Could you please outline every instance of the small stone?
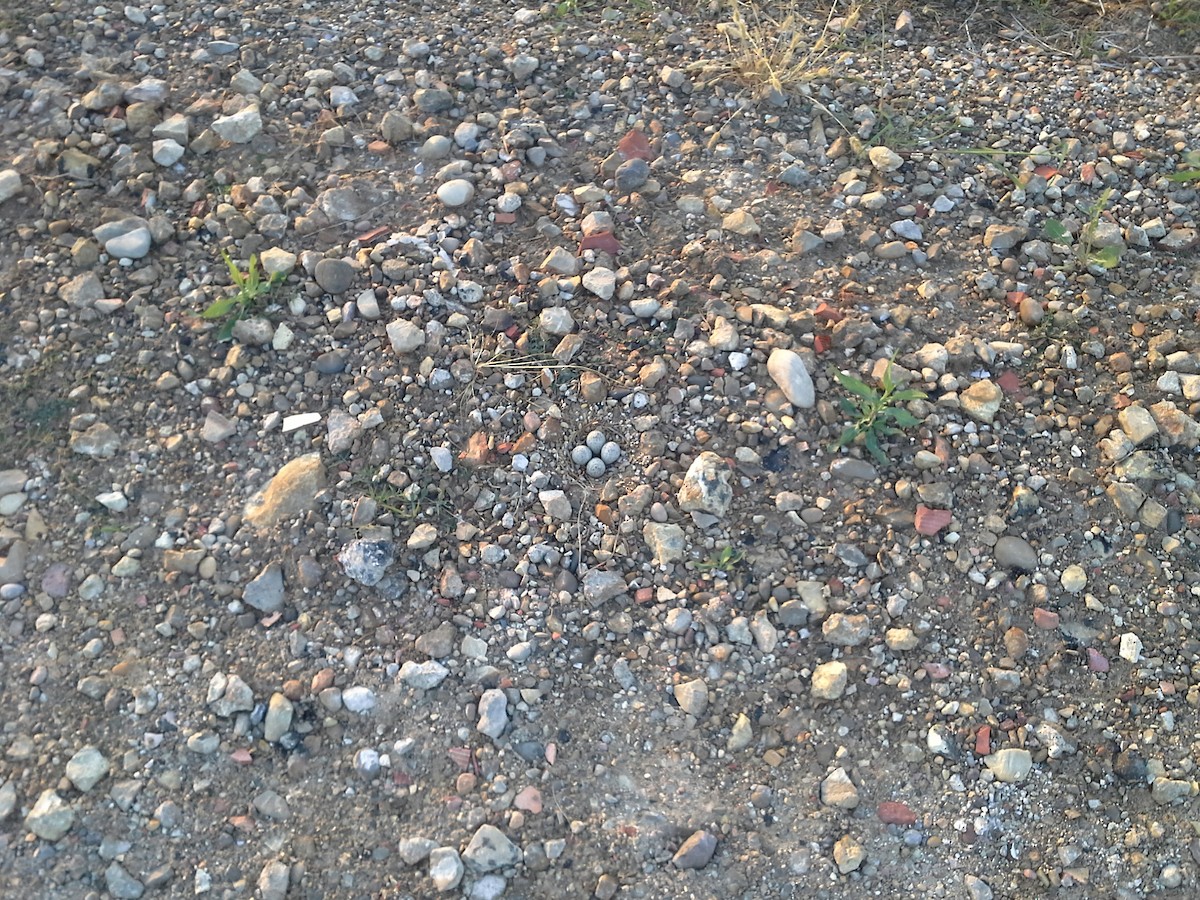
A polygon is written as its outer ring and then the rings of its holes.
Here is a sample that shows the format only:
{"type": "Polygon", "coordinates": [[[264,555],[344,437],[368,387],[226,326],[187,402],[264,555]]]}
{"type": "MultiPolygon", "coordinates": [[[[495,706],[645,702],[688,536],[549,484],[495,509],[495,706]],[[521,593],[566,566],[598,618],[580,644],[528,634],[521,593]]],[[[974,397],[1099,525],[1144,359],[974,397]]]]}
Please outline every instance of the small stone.
{"type": "Polygon", "coordinates": [[[634,158],[622,162],[615,171],[614,176],[616,188],[619,194],[625,195],[643,186],[649,179],[651,172],[649,163],[645,160],[640,158],[634,158]]]}
{"type": "Polygon", "coordinates": [[[1028,235],[1028,230],[1025,226],[1017,225],[1005,225],[997,224],[987,227],[984,237],[984,246],[998,253],[1010,250],[1025,240],[1028,235]]]}
{"type": "Polygon", "coordinates": [[[101,422],[97,422],[84,431],[72,434],[70,441],[70,448],[75,452],[89,457],[107,459],[115,455],[120,445],[120,439],[116,432],[108,425],[101,422]]]}
{"type": "Polygon", "coordinates": [[[859,842],[850,835],[845,835],[835,843],[833,851],[834,860],[840,874],[847,874],[857,870],[865,860],[866,856],[865,850],[859,842]]]}
{"type": "Polygon", "coordinates": [[[538,321],[539,328],[547,334],[557,336],[570,334],[575,330],[576,322],[570,311],[565,307],[548,307],[541,312],[538,321]]]}
{"type": "Polygon", "coordinates": [[[325,486],[325,470],[318,453],[310,453],[299,457],[285,464],[272,478],[263,490],[248,503],[245,509],[245,518],[255,529],[264,530],[273,527],[283,521],[292,519],[313,506],[317,495],[325,486]]]}
{"type": "Polygon", "coordinates": [[[408,660],[400,667],[399,678],[408,686],[417,690],[430,690],[439,686],[449,674],[449,670],[435,660],[431,660],[420,663],[408,660]]]}
{"type": "Polygon", "coordinates": [[[339,295],[347,291],[353,282],[356,272],[354,266],[346,260],[342,259],[325,258],[318,261],[313,271],[313,277],[319,287],[328,294],[339,295]]]}
{"type": "Polygon", "coordinates": [[[870,621],[866,615],[857,614],[835,613],[828,617],[822,625],[823,636],[828,643],[838,646],[851,647],[858,646],[864,642],[870,637],[871,631],[870,621]]]}
{"type": "Polygon", "coordinates": [[[489,737],[497,739],[501,736],[508,725],[507,700],[504,690],[496,689],[490,689],[483,692],[478,704],[479,717],[476,726],[476,730],[489,737]]]}
{"type": "Polygon", "coordinates": [[[280,860],[271,860],[264,865],[257,880],[257,884],[261,900],[284,900],[287,894],[290,882],[290,865],[280,860]]]}
{"type": "Polygon", "coordinates": [[[894,172],[901,168],[904,161],[901,156],[885,146],[874,146],[868,152],[868,158],[872,165],[879,171],[886,174],[894,172]]]}
{"type": "Polygon", "coordinates": [[[262,119],[257,105],[251,104],[240,111],[231,115],[215,118],[212,123],[212,129],[221,139],[237,144],[245,144],[253,140],[262,131],[262,119]]]}
{"type": "Polygon", "coordinates": [[[1009,783],[1017,783],[1025,780],[1032,769],[1032,757],[1029,750],[1017,748],[1004,748],[984,757],[984,763],[998,781],[1009,783]]]}
{"type": "Polygon", "coordinates": [[[278,742],[291,728],[294,711],[293,703],[281,693],[275,692],[270,699],[264,721],[264,739],[270,743],[278,742]]]}
{"type": "Polygon", "coordinates": [[[1060,578],[1060,582],[1064,590],[1072,594],[1080,592],[1086,584],[1087,580],[1085,570],[1080,565],[1071,565],[1064,570],[1060,578]]]}
{"type": "Polygon", "coordinates": [[[626,593],[628,584],[620,573],[597,569],[591,569],[583,576],[583,596],[593,607],[597,607],[626,593]]]}
{"type": "Polygon", "coordinates": [[[132,876],[119,862],[112,861],[105,871],[105,881],[108,892],[111,896],[120,900],[137,900],[143,896],[145,888],[142,882],[132,876]]]}
{"type": "Polygon", "coordinates": [[[815,393],[813,383],[802,358],[793,351],[781,348],[774,348],[769,356],[767,366],[768,373],[793,406],[804,409],[811,408],[815,403],[815,393]]]}
{"type": "Polygon", "coordinates": [[[677,496],[680,507],[684,512],[702,512],[720,518],[728,512],[733,499],[733,492],[730,484],[731,472],[723,458],[712,452],[706,451],[699,454],[689,467],[677,496]]]}
{"type": "Polygon", "coordinates": [[[436,527],[429,523],[420,523],[413,529],[406,542],[406,547],[411,550],[424,551],[431,547],[437,542],[439,535],[436,527]]]}
{"type": "Polygon", "coordinates": [[[761,227],[748,211],[741,209],[730,211],[722,220],[722,229],[744,237],[751,237],[758,236],[761,232],[761,227]]]}
{"type": "Polygon", "coordinates": [[[439,847],[428,852],[429,866],[429,875],[437,892],[447,892],[456,889],[461,881],[465,870],[461,859],[457,851],[449,847],[439,847]]]}
{"type": "Polygon", "coordinates": [[[820,800],[823,805],[845,809],[855,809],[859,805],[860,799],[858,790],[843,767],[838,767],[823,780],[820,787],[820,800]]]}
{"type": "Polygon", "coordinates": [[[739,713],[732,728],[727,744],[727,751],[732,752],[738,752],[744,749],[752,743],[754,738],[752,725],[749,718],[743,713],[739,713]]]}
{"type": "Polygon", "coordinates": [[[656,566],[669,564],[684,558],[686,546],[685,533],[681,526],[671,523],[651,523],[644,524],[642,532],[643,537],[652,553],[652,565],[656,566]]]}
{"type": "Polygon", "coordinates": [[[368,712],[375,707],[377,699],[374,691],[366,686],[352,686],[342,691],[342,704],[348,711],[358,714],[362,714],[368,712]]]}
{"type": "Polygon", "coordinates": [[[394,562],[395,546],[391,540],[382,539],[356,538],[345,545],[337,555],[337,559],[348,577],[366,586],[374,586],[382,580],[388,567],[394,562]]]}
{"type": "Polygon", "coordinates": [[[1121,635],[1119,643],[1119,654],[1121,658],[1131,663],[1136,663],[1142,658],[1143,642],[1135,633],[1128,632],[1121,635]]]}
{"type": "Polygon", "coordinates": [[[573,514],[572,505],[563,490],[545,490],[538,493],[539,500],[548,516],[557,521],[571,521],[573,514]]]}
{"type": "Polygon", "coordinates": [[[110,772],[110,764],[106,757],[95,747],[89,746],[83,748],[74,754],[66,765],[65,774],[74,786],[81,792],[86,793],[110,772]]]}
{"type": "Polygon", "coordinates": [[[0,203],[4,202],[20,193],[22,189],[22,181],[19,172],[13,169],[0,170],[0,203]]]}
{"type": "Polygon", "coordinates": [[[820,664],[813,670],[811,685],[811,691],[813,698],[821,700],[834,700],[839,698],[844,694],[848,681],[848,669],[845,663],[836,660],[820,664]]]}
{"type": "Polygon", "coordinates": [[[152,158],[156,164],[165,167],[171,166],[178,162],[184,154],[185,148],[173,138],[163,138],[152,142],[152,158]]]}
{"type": "Polygon", "coordinates": [[[987,378],[976,382],[960,393],[960,401],[962,409],[972,418],[979,422],[992,423],[999,410],[1003,399],[1003,391],[998,385],[987,378]]]}
{"type": "Polygon", "coordinates": [[[412,353],[425,344],[425,331],[414,323],[407,320],[400,319],[389,323],[386,327],[386,332],[394,352],[401,355],[412,353]]]}
{"type": "Polygon", "coordinates": [[[463,857],[472,870],[481,873],[516,865],[521,857],[521,851],[496,825],[484,824],[478,828],[463,852],[463,857]]]}
{"type": "Polygon", "coordinates": [[[616,288],[616,277],[613,271],[605,267],[595,267],[585,274],[582,279],[582,286],[596,296],[603,300],[611,300],[616,288]]]}
{"type": "Polygon", "coordinates": [[[903,803],[895,801],[883,801],[878,804],[877,815],[880,821],[886,824],[894,824],[908,827],[916,824],[917,816],[909,806],[903,803]]]}
{"type": "Polygon", "coordinates": [[[1159,432],[1158,426],[1150,412],[1144,407],[1140,405],[1133,405],[1119,411],[1118,416],[1118,421],[1122,429],[1136,447],[1156,437],[1159,432]]]}
{"type": "Polygon", "coordinates": [[[682,843],[672,859],[673,864],[680,869],[697,869],[704,868],[711,860],[716,851],[718,840],[714,834],[705,830],[701,830],[693,833],[682,843]]]}
{"type": "Polygon", "coordinates": [[[1029,572],[1034,571],[1038,565],[1038,556],[1036,550],[1025,539],[1015,536],[1007,535],[999,538],[994,548],[994,553],[997,564],[1008,569],[1017,569],[1029,572]]]}
{"type": "Polygon", "coordinates": [[[64,837],[74,824],[75,814],[73,808],[68,804],[53,790],[47,789],[42,792],[24,820],[25,827],[36,836],[44,840],[55,842],[64,837]]]}
{"type": "Polygon", "coordinates": [[[674,696],[681,709],[688,714],[698,718],[704,714],[708,704],[708,687],[703,679],[699,678],[676,684],[673,690],[674,696]]]}
{"type": "Polygon", "coordinates": [[[442,184],[437,190],[437,197],[446,207],[455,208],[465,205],[473,199],[475,192],[474,185],[468,180],[459,178],[450,180],[442,184]]]}
{"type": "Polygon", "coordinates": [[[562,247],[554,247],[546,256],[538,267],[542,271],[565,276],[573,276],[578,273],[580,264],[578,257],[562,247]]]}

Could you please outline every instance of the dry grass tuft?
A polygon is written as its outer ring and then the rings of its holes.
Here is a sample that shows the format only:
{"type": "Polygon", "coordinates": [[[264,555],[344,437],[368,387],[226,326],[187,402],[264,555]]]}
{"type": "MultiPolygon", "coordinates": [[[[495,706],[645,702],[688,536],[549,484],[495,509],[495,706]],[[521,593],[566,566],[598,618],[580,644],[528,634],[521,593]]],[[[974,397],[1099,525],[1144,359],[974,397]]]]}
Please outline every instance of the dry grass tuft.
{"type": "Polygon", "coordinates": [[[711,80],[732,79],[781,94],[799,85],[831,77],[837,65],[849,54],[842,49],[846,36],[858,25],[864,5],[862,0],[833,0],[815,37],[809,20],[804,15],[799,0],[786,0],[775,10],[754,1],[729,0],[729,20],[718,25],[718,30],[726,39],[729,52],[723,60],[703,64],[699,67],[711,80]]]}

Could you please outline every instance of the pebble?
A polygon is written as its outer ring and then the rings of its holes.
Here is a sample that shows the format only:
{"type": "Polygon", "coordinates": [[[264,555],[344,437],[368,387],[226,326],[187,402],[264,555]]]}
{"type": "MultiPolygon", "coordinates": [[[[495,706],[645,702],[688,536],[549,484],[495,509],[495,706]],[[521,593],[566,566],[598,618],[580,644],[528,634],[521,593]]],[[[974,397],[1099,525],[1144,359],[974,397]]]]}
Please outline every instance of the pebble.
{"type": "Polygon", "coordinates": [[[823,805],[844,809],[855,809],[859,805],[860,799],[858,790],[843,767],[837,767],[821,782],[820,793],[820,800],[823,805]]]}
{"type": "Polygon", "coordinates": [[[272,743],[277,742],[291,729],[294,712],[294,705],[288,698],[281,693],[276,692],[271,696],[264,720],[264,740],[272,743]]]}
{"type": "Polygon", "coordinates": [[[866,860],[866,852],[860,843],[850,835],[845,835],[834,843],[833,855],[835,863],[840,874],[846,874],[858,870],[866,860]]]}
{"type": "Polygon", "coordinates": [[[507,699],[503,690],[497,689],[490,689],[483,692],[478,704],[479,717],[476,726],[478,732],[496,740],[503,734],[509,723],[507,708],[507,699]]]}
{"type": "Polygon", "coordinates": [[[377,699],[374,691],[366,686],[353,686],[342,690],[341,695],[342,705],[347,711],[358,714],[363,714],[373,709],[376,705],[377,699]]]}
{"type": "Polygon", "coordinates": [[[351,263],[344,259],[324,258],[317,263],[313,273],[314,279],[320,288],[327,293],[334,295],[339,295],[347,291],[353,282],[357,271],[351,263]]]}
{"type": "Polygon", "coordinates": [[[1032,757],[1030,751],[1018,748],[1004,748],[984,757],[984,762],[988,769],[998,781],[1012,783],[1024,781],[1028,776],[1032,768],[1032,757]]]}
{"type": "Polygon", "coordinates": [[[1003,399],[1003,391],[998,385],[987,378],[974,383],[960,394],[960,400],[963,410],[972,418],[979,422],[992,423],[1001,406],[1003,399]]]}
{"type": "Polygon", "coordinates": [[[438,847],[428,852],[429,868],[429,876],[437,892],[447,892],[456,889],[461,881],[465,871],[463,863],[457,851],[449,847],[438,847]]]}
{"type": "Polygon", "coordinates": [[[1038,566],[1038,555],[1034,548],[1024,539],[1016,536],[1006,535],[999,538],[994,547],[994,555],[998,565],[1007,569],[1016,569],[1029,572],[1036,570],[1038,566]]]}
{"type": "Polygon", "coordinates": [[[436,192],[439,201],[444,205],[450,208],[455,208],[463,206],[471,202],[475,193],[474,185],[466,179],[452,179],[440,185],[436,192]]]}
{"type": "Polygon", "coordinates": [[[680,846],[672,858],[673,864],[680,869],[701,869],[708,865],[714,856],[718,843],[717,836],[706,830],[701,830],[692,833],[680,846]]]}
{"type": "Polygon", "coordinates": [[[1060,583],[1064,590],[1071,594],[1078,593],[1083,589],[1087,582],[1086,573],[1083,567],[1074,564],[1069,566],[1065,569],[1060,577],[1060,583]]]}
{"type": "Polygon", "coordinates": [[[19,172],[13,169],[0,170],[0,204],[19,194],[23,188],[22,180],[19,172]]]}
{"type": "Polygon", "coordinates": [[[368,586],[378,585],[395,559],[395,545],[391,540],[356,538],[345,545],[337,555],[337,559],[347,576],[358,583],[368,586]]]}
{"type": "Polygon", "coordinates": [[[815,391],[811,378],[801,357],[791,350],[777,348],[772,350],[767,363],[768,373],[778,386],[790,403],[798,408],[805,409],[813,407],[815,403],[815,391]]]}
{"type": "Polygon", "coordinates": [[[281,860],[270,860],[261,868],[257,883],[258,890],[261,900],[285,900],[290,884],[290,867],[281,860]]]}

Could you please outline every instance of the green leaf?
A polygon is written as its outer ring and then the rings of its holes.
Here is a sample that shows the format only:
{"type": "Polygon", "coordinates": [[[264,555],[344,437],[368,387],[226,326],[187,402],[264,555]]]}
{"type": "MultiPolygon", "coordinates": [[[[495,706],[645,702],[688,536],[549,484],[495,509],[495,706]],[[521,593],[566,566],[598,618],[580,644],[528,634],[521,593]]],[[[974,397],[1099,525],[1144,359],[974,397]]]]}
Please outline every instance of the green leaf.
{"type": "Polygon", "coordinates": [[[223,317],[229,314],[233,309],[236,304],[238,299],[237,295],[231,295],[217,300],[212,303],[203,311],[202,316],[205,319],[215,319],[223,317]]]}
{"type": "Polygon", "coordinates": [[[1200,169],[1190,169],[1169,174],[1165,176],[1168,181],[1179,183],[1180,182],[1186,182],[1196,180],[1200,180],[1200,169]]]}
{"type": "Polygon", "coordinates": [[[847,426],[842,432],[835,446],[840,448],[847,446],[853,442],[859,433],[858,429],[853,426],[847,426]]]}
{"type": "Polygon", "coordinates": [[[1107,269],[1115,268],[1119,263],[1120,259],[1120,251],[1115,247],[1104,247],[1092,253],[1090,257],[1090,261],[1107,269]]]}
{"type": "Polygon", "coordinates": [[[849,400],[845,398],[840,398],[838,402],[839,404],[839,408],[846,414],[856,416],[860,415],[860,410],[849,400]]]}
{"type": "Polygon", "coordinates": [[[1067,245],[1071,243],[1071,238],[1068,231],[1061,221],[1054,219],[1050,219],[1045,222],[1043,229],[1046,236],[1054,243],[1067,245]]]}
{"type": "Polygon", "coordinates": [[[866,435],[864,443],[867,450],[880,464],[887,464],[887,458],[882,449],[879,443],[878,436],[874,431],[869,431],[866,435]]]}
{"type": "Polygon", "coordinates": [[[927,399],[927,394],[923,390],[917,389],[903,389],[892,394],[890,399],[896,402],[907,402],[913,400],[922,400],[927,399]]]}
{"type": "Polygon", "coordinates": [[[230,274],[231,278],[236,285],[240,286],[244,284],[245,277],[240,271],[226,250],[221,250],[222,257],[230,274]]]}
{"type": "Polygon", "coordinates": [[[1200,150],[1192,150],[1184,153],[1182,158],[1184,163],[1189,166],[1200,167],[1200,150]]]}
{"type": "Polygon", "coordinates": [[[888,411],[891,415],[892,420],[902,427],[912,427],[920,424],[920,420],[912,414],[907,409],[892,407],[888,411]]]}
{"type": "Polygon", "coordinates": [[[217,334],[217,338],[218,342],[229,342],[232,338],[232,333],[234,326],[238,320],[235,318],[230,318],[222,325],[217,334]]]}
{"type": "Polygon", "coordinates": [[[834,370],[834,378],[845,388],[852,393],[865,399],[871,401],[878,399],[878,392],[859,379],[837,370],[834,370]]]}

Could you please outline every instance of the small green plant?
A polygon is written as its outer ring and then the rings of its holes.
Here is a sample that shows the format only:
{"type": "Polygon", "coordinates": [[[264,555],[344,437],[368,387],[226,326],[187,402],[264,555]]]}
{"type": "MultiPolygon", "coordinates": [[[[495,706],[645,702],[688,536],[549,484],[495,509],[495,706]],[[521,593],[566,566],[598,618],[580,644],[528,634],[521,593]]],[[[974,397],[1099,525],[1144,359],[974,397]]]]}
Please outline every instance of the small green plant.
{"type": "Polygon", "coordinates": [[[903,429],[917,426],[920,420],[899,404],[926,398],[926,393],[918,389],[901,389],[892,376],[893,361],[889,361],[880,380],[881,391],[855,377],[836,369],[832,373],[836,381],[853,396],[839,400],[839,407],[853,419],[842,432],[834,448],[841,448],[849,445],[861,438],[868,452],[882,465],[888,460],[881,443],[884,438],[903,433],[903,429]]]}
{"type": "Polygon", "coordinates": [[[210,320],[225,318],[216,338],[222,342],[230,341],[235,323],[255,312],[261,297],[269,292],[283,280],[279,273],[263,280],[257,255],[251,255],[247,271],[243,273],[224,249],[222,257],[228,269],[232,280],[237,289],[236,293],[215,300],[202,312],[202,318],[210,320]]]}
{"type": "MultiPolygon", "coordinates": [[[[1120,250],[1113,246],[1098,247],[1093,241],[1100,219],[1114,191],[1109,187],[1101,195],[1095,204],[1086,211],[1089,219],[1081,231],[1081,237],[1077,250],[1077,258],[1085,265],[1096,265],[1106,270],[1116,267],[1120,260],[1120,250]]],[[[1049,219],[1045,222],[1043,230],[1047,238],[1054,243],[1063,246],[1071,246],[1072,240],[1068,230],[1062,221],[1057,219],[1049,219]]]]}
{"type": "Polygon", "coordinates": [[[744,558],[744,553],[739,549],[729,546],[724,546],[704,560],[699,562],[696,566],[702,571],[719,571],[727,573],[737,566],[744,558]]]}
{"type": "Polygon", "coordinates": [[[1200,150],[1195,150],[1184,153],[1183,158],[1184,165],[1188,167],[1167,175],[1167,180],[1173,182],[1187,182],[1200,180],[1200,150]]]}

